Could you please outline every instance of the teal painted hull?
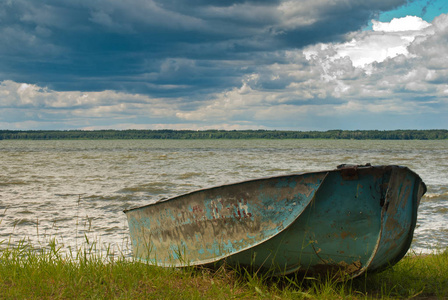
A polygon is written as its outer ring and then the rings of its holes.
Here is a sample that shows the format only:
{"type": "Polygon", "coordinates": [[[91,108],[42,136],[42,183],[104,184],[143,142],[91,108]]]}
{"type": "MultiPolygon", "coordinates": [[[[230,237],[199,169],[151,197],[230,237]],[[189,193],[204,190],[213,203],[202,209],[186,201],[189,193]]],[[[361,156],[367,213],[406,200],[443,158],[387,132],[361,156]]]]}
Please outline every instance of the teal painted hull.
{"type": "Polygon", "coordinates": [[[182,266],[219,264],[240,265],[272,271],[276,274],[286,274],[298,271],[317,272],[339,269],[342,273],[354,278],[367,270],[378,270],[394,264],[404,256],[409,248],[416,222],[418,203],[427,189],[419,176],[407,168],[398,166],[347,166],[339,169],[258,179],[196,191],[161,202],[125,211],[129,224],[134,256],[138,259],[160,266],[182,266]]]}

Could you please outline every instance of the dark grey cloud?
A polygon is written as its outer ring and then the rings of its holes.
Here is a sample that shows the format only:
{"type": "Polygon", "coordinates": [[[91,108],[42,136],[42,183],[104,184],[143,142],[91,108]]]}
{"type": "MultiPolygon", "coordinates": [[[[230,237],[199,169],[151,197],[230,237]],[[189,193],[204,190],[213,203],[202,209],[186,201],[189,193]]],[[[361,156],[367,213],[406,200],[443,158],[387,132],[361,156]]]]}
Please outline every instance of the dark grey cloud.
{"type": "MultiPolygon", "coordinates": [[[[302,1],[252,1],[236,0],[230,1],[131,0],[127,1],[111,0],[75,0],[71,1],[51,0],[40,1],[24,0],[9,0],[0,2],[0,36],[2,40],[0,47],[0,80],[11,80],[36,84],[58,90],[77,90],[86,91],[117,90],[159,96],[170,96],[191,95],[198,96],[236,86],[244,74],[249,74],[262,63],[271,64],[279,57],[272,54],[277,51],[300,48],[318,42],[340,41],[347,32],[357,30],[366,24],[374,14],[404,4],[406,0],[380,1],[355,0],[343,1],[306,0],[302,1]]],[[[268,88],[282,88],[274,82],[268,88]]]]}

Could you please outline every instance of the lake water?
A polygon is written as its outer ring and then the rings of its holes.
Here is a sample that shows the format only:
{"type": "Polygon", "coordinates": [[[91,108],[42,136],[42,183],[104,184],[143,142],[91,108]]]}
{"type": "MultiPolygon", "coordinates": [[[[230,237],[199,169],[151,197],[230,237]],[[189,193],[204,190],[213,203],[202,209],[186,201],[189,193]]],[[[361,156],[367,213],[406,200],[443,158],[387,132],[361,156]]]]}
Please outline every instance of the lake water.
{"type": "Polygon", "coordinates": [[[407,166],[420,175],[429,188],[419,207],[417,228],[411,248],[417,252],[428,252],[448,247],[448,141],[367,141],[345,140],[134,140],[54,141],[1,140],[0,145],[0,241],[14,245],[24,239],[35,245],[45,245],[51,238],[55,238],[63,249],[76,248],[88,239],[126,253],[130,251],[127,222],[123,209],[142,205],[197,189],[260,177],[335,168],[338,164],[395,164],[407,166]]]}

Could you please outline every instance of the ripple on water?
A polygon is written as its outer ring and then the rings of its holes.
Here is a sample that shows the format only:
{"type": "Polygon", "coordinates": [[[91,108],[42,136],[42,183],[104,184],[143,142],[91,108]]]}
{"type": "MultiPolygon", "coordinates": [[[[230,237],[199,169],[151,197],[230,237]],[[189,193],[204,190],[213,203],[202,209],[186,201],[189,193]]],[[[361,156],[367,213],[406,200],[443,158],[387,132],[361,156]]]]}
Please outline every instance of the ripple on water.
{"type": "Polygon", "coordinates": [[[421,201],[424,202],[435,202],[437,203],[442,201],[443,202],[448,200],[448,191],[444,192],[445,191],[437,191],[428,189],[428,192],[423,196],[421,201]]]}
{"type": "Polygon", "coordinates": [[[448,207],[444,206],[446,207],[439,207],[441,206],[437,207],[434,210],[435,213],[445,214],[448,213],[448,207]]]}
{"type": "Polygon", "coordinates": [[[153,195],[162,194],[167,192],[170,188],[175,186],[174,184],[167,182],[150,182],[152,183],[141,184],[123,188],[118,191],[118,193],[143,193],[153,195]]]}
{"type": "Polygon", "coordinates": [[[199,176],[203,175],[203,173],[195,172],[188,172],[186,173],[180,174],[180,175],[176,177],[179,179],[188,179],[199,176]]]}
{"type": "Polygon", "coordinates": [[[37,219],[21,218],[20,219],[16,219],[13,223],[13,225],[19,227],[34,226],[38,225],[38,221],[37,219]]]}

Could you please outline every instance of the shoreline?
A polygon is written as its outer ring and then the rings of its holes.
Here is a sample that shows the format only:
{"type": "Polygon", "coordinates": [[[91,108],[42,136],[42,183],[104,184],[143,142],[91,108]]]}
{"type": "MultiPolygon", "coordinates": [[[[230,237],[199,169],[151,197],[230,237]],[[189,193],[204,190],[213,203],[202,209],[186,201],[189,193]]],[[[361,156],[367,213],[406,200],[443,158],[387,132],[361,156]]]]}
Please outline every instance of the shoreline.
{"type": "Polygon", "coordinates": [[[338,130],[316,131],[262,130],[234,130],[230,131],[224,130],[170,130],[166,129],[164,130],[55,130],[0,130],[0,140],[92,140],[149,139],[199,140],[208,139],[321,139],[366,140],[448,140],[448,130],[444,129],[414,130],[338,130]]]}

